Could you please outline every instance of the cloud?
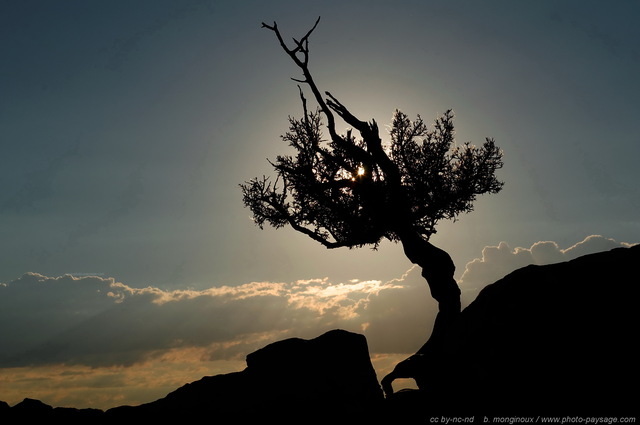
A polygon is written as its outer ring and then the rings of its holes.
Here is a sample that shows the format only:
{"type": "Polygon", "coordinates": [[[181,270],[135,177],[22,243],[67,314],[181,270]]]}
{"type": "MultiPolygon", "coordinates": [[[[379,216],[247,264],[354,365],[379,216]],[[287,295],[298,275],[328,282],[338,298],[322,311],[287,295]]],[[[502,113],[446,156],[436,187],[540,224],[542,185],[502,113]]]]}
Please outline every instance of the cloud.
{"type": "MultiPolygon", "coordinates": [[[[166,290],[155,287],[135,288],[109,278],[97,276],[71,276],[49,277],[30,272],[0,287],[0,367],[18,367],[53,364],[84,365],[93,367],[130,366],[163,356],[168,350],[197,348],[205,361],[244,359],[245,355],[271,342],[292,336],[310,338],[331,329],[340,328],[365,334],[372,353],[413,353],[428,339],[437,309],[419,269],[414,267],[401,277],[385,282],[377,280],[356,280],[334,283],[325,278],[282,282],[253,282],[235,286],[221,286],[198,290],[166,290]]],[[[537,242],[529,248],[510,248],[506,242],[483,248],[482,257],[469,262],[460,280],[464,303],[468,304],[481,288],[520,267],[568,260],[584,254],[629,245],[599,236],[591,236],[565,250],[552,241],[537,242]]]]}
{"type": "MultiPolygon", "coordinates": [[[[49,277],[34,273],[27,273],[15,281],[0,286],[0,368],[63,363],[92,366],[133,365],[162,355],[167,350],[197,347],[207,360],[237,359],[270,342],[292,336],[313,337],[330,329],[341,328],[363,333],[367,336],[371,351],[377,353],[412,353],[428,338],[437,309],[419,269],[414,267],[400,278],[385,282],[374,280],[333,283],[326,278],[283,282],[253,282],[235,286],[222,286],[199,290],[165,290],[155,287],[137,288],[100,276],[71,276],[49,277]]],[[[552,241],[536,242],[529,248],[511,248],[506,242],[483,248],[482,257],[469,262],[459,282],[466,304],[472,300],[480,289],[518,268],[531,264],[543,264],[568,260],[589,253],[630,245],[599,236],[590,236],[565,250],[552,241]]]]}
{"type": "Polygon", "coordinates": [[[482,257],[473,260],[467,264],[464,272],[458,281],[463,293],[463,304],[467,304],[472,301],[480,290],[487,285],[496,281],[516,269],[532,264],[540,265],[566,261],[588,254],[610,250],[619,247],[628,247],[634,245],[626,242],[620,242],[598,235],[592,235],[564,250],[554,241],[542,241],[534,243],[530,248],[517,247],[513,249],[504,241],[495,246],[487,246],[482,251],[482,257]]]}
{"type": "Polygon", "coordinates": [[[0,353],[0,367],[17,367],[53,364],[84,365],[93,367],[130,366],[164,355],[168,350],[198,348],[206,361],[243,358],[246,354],[271,342],[291,336],[313,337],[330,329],[339,328],[366,333],[372,347],[379,352],[413,352],[427,339],[435,313],[435,304],[430,298],[426,283],[413,268],[405,276],[388,282],[352,280],[344,283],[333,283],[325,279],[302,280],[291,282],[254,282],[236,286],[213,287],[203,290],[164,290],[156,287],[134,288],[110,278],[95,276],[76,277],[69,275],[50,277],[30,272],[16,280],[0,286],[0,338],[4,341],[0,353]]]}

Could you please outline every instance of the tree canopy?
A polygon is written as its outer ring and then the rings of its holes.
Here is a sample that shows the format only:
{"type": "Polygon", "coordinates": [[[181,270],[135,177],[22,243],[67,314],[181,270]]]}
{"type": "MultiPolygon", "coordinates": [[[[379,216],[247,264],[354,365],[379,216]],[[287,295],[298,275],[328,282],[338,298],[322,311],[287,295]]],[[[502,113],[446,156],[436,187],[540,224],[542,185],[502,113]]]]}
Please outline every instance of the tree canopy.
{"type": "Polygon", "coordinates": [[[244,204],[252,210],[254,222],[262,228],[267,224],[276,228],[289,226],[330,248],[376,246],[385,238],[395,242],[401,240],[404,232],[416,233],[426,240],[434,233],[437,222],[444,219],[456,219],[459,215],[473,210],[473,204],[479,194],[499,192],[504,184],[496,178],[495,172],[502,167],[502,152],[490,137],[481,146],[455,143],[454,113],[450,109],[436,119],[431,128],[418,116],[413,119],[396,109],[390,126],[388,143],[382,142],[376,120],[366,122],[358,119],[329,92],[325,92],[326,98],[321,95],[308,69],[308,39],[315,26],[299,41],[294,39],[295,47],[290,49],[284,42],[275,23],[263,26],[275,32],[283,48],[303,72],[304,78],[294,80],[309,85],[318,106],[310,109],[302,87],[298,86],[303,112],[301,118],[289,117],[289,129],[282,137],[296,152],[292,155],[280,155],[270,162],[276,174],[275,178],[264,176],[241,184],[244,204]],[[344,134],[336,133],[335,114],[353,128],[344,134]],[[326,126],[328,137],[322,132],[326,126]]]}

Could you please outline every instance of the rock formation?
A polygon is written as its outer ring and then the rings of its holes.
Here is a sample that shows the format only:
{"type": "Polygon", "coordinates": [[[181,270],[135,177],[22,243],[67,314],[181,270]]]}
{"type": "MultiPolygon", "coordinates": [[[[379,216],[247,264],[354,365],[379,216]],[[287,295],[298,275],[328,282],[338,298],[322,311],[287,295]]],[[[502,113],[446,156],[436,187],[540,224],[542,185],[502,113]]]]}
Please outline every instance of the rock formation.
{"type": "Polygon", "coordinates": [[[180,388],[157,401],[135,407],[120,407],[106,411],[108,418],[123,418],[133,415],[137,417],[199,417],[203,414],[210,415],[230,415],[243,420],[272,418],[282,422],[303,422],[310,413],[315,419],[340,417],[355,420],[367,417],[383,402],[383,395],[370,360],[366,338],[362,335],[340,330],[332,330],[312,340],[293,338],[273,343],[247,356],[247,368],[240,372],[203,378],[180,388]]]}
{"type": "Polygon", "coordinates": [[[493,412],[542,415],[555,413],[580,414],[622,415],[636,404],[634,391],[630,390],[639,379],[639,350],[637,340],[640,311],[638,304],[640,245],[584,256],[568,262],[541,266],[531,265],[515,271],[483,289],[476,299],[462,312],[458,321],[441,346],[430,354],[456,368],[455,377],[441,375],[439,370],[430,370],[428,361],[414,360],[414,374],[420,384],[423,410],[466,412],[493,412]]]}

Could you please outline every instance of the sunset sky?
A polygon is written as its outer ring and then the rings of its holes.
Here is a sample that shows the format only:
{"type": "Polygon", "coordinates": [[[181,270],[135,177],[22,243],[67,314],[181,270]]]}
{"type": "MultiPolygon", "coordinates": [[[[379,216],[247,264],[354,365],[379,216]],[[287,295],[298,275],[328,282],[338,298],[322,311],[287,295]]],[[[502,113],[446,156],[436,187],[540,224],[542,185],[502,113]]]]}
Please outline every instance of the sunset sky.
{"type": "Polygon", "coordinates": [[[287,40],[301,36],[322,16],[311,38],[310,68],[321,90],[329,90],[359,118],[388,124],[395,109],[430,121],[450,107],[456,114],[457,141],[480,143],[491,136],[504,151],[503,192],[478,198],[474,211],[454,222],[441,222],[431,241],[452,254],[466,305],[486,285],[520,266],[563,261],[584,254],[640,242],[640,35],[638,2],[564,1],[222,1],[218,0],[0,1],[0,399],[12,405],[29,396],[55,406],[106,408],[152,401],[186,383],[208,375],[242,370],[245,355],[271,342],[292,336],[311,338],[337,327],[365,334],[379,379],[396,362],[415,352],[428,338],[436,308],[425,282],[397,245],[385,241],[378,250],[329,250],[291,229],[257,229],[243,205],[239,183],[271,172],[267,159],[287,151],[279,136],[287,130],[287,117],[302,114],[295,79],[301,74],[261,23],[276,21],[287,40]]]}

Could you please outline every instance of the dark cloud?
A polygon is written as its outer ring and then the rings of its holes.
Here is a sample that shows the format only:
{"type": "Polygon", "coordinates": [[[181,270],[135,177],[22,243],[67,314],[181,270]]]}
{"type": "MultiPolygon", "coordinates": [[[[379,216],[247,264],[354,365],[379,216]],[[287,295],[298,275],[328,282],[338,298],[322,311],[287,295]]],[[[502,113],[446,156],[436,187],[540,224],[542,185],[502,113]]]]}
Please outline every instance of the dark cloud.
{"type": "Polygon", "coordinates": [[[114,299],[108,294],[113,280],[90,276],[81,278],[76,278],[70,275],[52,278],[33,273],[28,273],[8,284],[0,285],[0,338],[4,341],[0,348],[0,358],[3,362],[42,343],[62,331],[100,314],[113,306],[114,299]]]}
{"type": "Polygon", "coordinates": [[[243,356],[265,344],[289,336],[312,337],[336,327],[366,333],[374,350],[385,352],[413,351],[425,340],[431,327],[434,310],[426,284],[417,271],[412,270],[401,278],[384,283],[379,281],[353,281],[335,284],[324,278],[287,283],[255,282],[235,287],[214,287],[204,290],[186,290],[166,291],[155,287],[133,288],[109,278],[64,276],[54,278],[31,273],[0,287],[0,337],[4,342],[0,360],[1,367],[52,364],[83,364],[91,366],[130,365],[157,356],[170,349],[190,347],[207,347],[208,358],[217,360],[243,356]]]}

